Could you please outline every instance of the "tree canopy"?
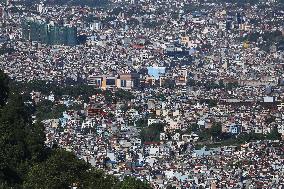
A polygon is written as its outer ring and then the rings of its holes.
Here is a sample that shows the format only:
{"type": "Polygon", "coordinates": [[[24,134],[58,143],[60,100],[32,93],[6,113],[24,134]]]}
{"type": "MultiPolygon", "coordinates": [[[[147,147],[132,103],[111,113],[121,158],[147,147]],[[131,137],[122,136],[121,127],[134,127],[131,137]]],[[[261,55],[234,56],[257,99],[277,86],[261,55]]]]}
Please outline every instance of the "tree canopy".
{"type": "Polygon", "coordinates": [[[163,132],[165,124],[163,123],[154,123],[150,125],[148,126],[150,127],[146,127],[142,128],[141,132],[140,133],[141,140],[144,142],[155,142],[160,141],[160,133],[163,132]]]}
{"type": "Polygon", "coordinates": [[[278,128],[277,127],[273,127],[271,131],[267,136],[267,139],[272,140],[281,140],[281,135],[278,131],[278,128]]]}
{"type": "Polygon", "coordinates": [[[68,152],[62,149],[50,149],[45,146],[45,136],[43,124],[39,122],[33,123],[31,117],[31,111],[25,104],[22,97],[14,91],[9,92],[8,77],[0,70],[0,96],[1,100],[0,113],[0,131],[1,135],[0,140],[0,188],[31,189],[61,189],[68,188],[75,186],[80,189],[91,189],[95,188],[100,189],[113,189],[151,188],[148,184],[133,178],[127,178],[121,182],[114,176],[105,174],[103,171],[96,169],[83,160],[77,158],[72,152],[68,152]]]}
{"type": "Polygon", "coordinates": [[[4,104],[7,98],[9,93],[9,89],[8,84],[9,84],[9,80],[7,76],[4,72],[0,70],[0,106],[4,104]]]}

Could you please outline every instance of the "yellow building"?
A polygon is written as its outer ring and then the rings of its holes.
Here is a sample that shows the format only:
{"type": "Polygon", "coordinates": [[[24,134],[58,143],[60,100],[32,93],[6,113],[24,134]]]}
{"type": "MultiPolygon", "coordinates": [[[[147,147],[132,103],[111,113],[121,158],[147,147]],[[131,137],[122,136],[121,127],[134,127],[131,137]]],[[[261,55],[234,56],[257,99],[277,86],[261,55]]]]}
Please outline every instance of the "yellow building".
{"type": "Polygon", "coordinates": [[[243,43],[243,48],[249,48],[249,42],[247,41],[243,43]]]}

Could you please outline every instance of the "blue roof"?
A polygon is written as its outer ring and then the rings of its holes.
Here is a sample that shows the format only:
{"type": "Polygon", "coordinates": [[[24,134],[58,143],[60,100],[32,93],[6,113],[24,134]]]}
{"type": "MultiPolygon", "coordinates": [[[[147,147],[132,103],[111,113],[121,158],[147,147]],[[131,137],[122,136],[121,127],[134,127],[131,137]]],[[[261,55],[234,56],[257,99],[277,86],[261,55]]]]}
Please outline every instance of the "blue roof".
{"type": "Polygon", "coordinates": [[[195,152],[197,156],[207,156],[212,155],[210,154],[214,152],[211,150],[206,150],[206,148],[204,147],[199,150],[194,150],[194,154],[195,152]]]}
{"type": "Polygon", "coordinates": [[[147,67],[148,71],[148,73],[149,75],[154,77],[155,79],[159,79],[159,76],[162,76],[165,72],[166,67],[147,67]]]}

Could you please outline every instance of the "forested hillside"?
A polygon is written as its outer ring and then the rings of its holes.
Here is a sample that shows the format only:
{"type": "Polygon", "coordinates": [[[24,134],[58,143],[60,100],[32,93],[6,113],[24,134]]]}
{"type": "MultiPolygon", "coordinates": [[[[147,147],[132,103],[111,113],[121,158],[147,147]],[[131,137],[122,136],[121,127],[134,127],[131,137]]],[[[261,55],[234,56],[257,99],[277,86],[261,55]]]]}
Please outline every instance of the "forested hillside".
{"type": "Polygon", "coordinates": [[[21,96],[9,88],[9,78],[0,70],[0,131],[1,135],[0,140],[0,188],[9,189],[7,188],[42,189],[62,189],[74,187],[88,189],[112,188],[117,189],[144,189],[151,188],[147,184],[130,177],[125,177],[123,181],[119,181],[116,177],[104,174],[104,172],[93,167],[84,161],[77,158],[73,153],[57,148],[46,148],[44,144],[45,136],[43,125],[39,122],[33,123],[31,117],[31,113],[29,109],[23,101],[21,96]]]}

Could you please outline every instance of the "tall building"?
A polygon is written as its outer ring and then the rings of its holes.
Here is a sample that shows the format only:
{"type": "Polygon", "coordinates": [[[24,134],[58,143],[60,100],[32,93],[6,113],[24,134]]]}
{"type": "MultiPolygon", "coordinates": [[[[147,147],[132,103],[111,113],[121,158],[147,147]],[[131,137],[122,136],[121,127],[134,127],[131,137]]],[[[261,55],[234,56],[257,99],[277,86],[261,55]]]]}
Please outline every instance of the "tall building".
{"type": "Polygon", "coordinates": [[[44,22],[40,21],[28,21],[26,20],[22,22],[22,38],[31,41],[36,41],[42,43],[44,43],[50,45],[62,45],[73,46],[77,45],[77,28],[75,27],[59,25],[52,24],[48,24],[44,22]]]}
{"type": "Polygon", "coordinates": [[[69,44],[71,46],[75,46],[77,43],[77,28],[75,27],[67,27],[66,36],[67,44],[69,44]]]}
{"type": "Polygon", "coordinates": [[[0,19],[4,17],[4,7],[1,6],[1,3],[0,5],[0,19]]]}

